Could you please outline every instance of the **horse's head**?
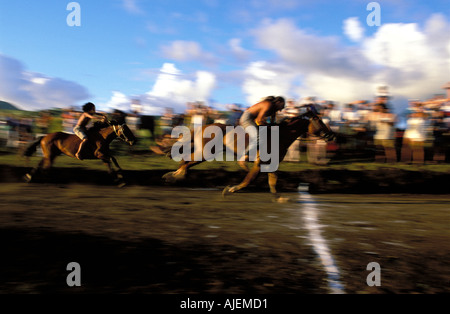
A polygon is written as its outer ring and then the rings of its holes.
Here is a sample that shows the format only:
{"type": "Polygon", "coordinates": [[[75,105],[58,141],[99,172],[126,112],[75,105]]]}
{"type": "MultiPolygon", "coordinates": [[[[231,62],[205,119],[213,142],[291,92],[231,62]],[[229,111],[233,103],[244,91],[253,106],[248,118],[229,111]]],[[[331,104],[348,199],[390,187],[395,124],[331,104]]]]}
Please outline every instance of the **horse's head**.
{"type": "Polygon", "coordinates": [[[112,126],[114,131],[118,138],[127,143],[131,146],[132,145],[136,142],[136,138],[133,133],[126,124],[116,125],[113,124],[112,126]]]}
{"type": "Polygon", "coordinates": [[[316,136],[326,141],[331,141],[335,140],[335,135],[333,131],[322,121],[316,110],[311,110],[306,113],[305,112],[305,117],[308,117],[310,122],[308,126],[308,135],[316,136]]]}

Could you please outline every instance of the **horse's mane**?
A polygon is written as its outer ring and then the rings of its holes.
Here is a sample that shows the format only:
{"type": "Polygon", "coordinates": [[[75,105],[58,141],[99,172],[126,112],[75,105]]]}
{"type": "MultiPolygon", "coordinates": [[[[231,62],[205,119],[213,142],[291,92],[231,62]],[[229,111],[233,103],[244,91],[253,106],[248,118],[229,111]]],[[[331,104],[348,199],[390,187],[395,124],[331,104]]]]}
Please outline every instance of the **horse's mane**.
{"type": "Polygon", "coordinates": [[[304,113],[294,117],[286,117],[282,119],[279,123],[279,127],[291,125],[299,120],[302,120],[309,119],[309,118],[311,114],[310,112],[305,112],[307,113],[304,113]]]}
{"type": "Polygon", "coordinates": [[[93,126],[90,129],[90,130],[99,131],[102,129],[106,128],[112,125],[119,125],[119,123],[115,120],[110,120],[109,123],[107,122],[98,121],[94,122],[93,126]]]}

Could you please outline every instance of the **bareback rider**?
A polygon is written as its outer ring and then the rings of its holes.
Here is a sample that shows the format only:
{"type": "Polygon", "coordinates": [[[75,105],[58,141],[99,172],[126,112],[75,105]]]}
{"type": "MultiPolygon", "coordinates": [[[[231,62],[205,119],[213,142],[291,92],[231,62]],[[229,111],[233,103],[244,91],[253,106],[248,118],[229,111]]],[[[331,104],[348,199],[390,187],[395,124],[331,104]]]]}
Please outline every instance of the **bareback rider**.
{"type": "Polygon", "coordinates": [[[97,113],[95,106],[93,103],[90,102],[85,104],[82,108],[83,112],[73,130],[74,132],[82,141],[79,146],[78,151],[75,156],[77,158],[81,160],[82,153],[87,144],[88,140],[86,125],[89,123],[91,119],[96,119],[100,118],[103,122],[106,121],[107,117],[101,113],[97,113]]]}
{"type": "Polygon", "coordinates": [[[240,119],[240,125],[250,133],[255,140],[251,140],[248,147],[246,151],[245,160],[248,160],[249,156],[248,157],[249,152],[253,152],[254,149],[256,149],[259,141],[259,137],[258,126],[268,125],[267,120],[270,116],[270,124],[275,124],[276,120],[276,113],[284,109],[285,105],[285,98],[278,96],[279,97],[269,96],[247,109],[242,115],[240,119]],[[252,134],[253,130],[255,130],[257,134],[252,134]]]}

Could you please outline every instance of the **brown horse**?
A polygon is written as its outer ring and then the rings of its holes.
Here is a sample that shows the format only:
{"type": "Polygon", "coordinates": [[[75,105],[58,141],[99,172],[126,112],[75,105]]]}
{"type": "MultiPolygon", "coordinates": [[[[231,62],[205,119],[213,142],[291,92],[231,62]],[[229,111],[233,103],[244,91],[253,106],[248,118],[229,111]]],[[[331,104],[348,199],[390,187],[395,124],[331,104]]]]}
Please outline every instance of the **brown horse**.
{"type": "MultiPolygon", "coordinates": [[[[285,118],[279,125],[279,160],[282,161],[286,154],[288,149],[295,140],[301,136],[311,136],[320,138],[326,141],[331,141],[335,139],[334,133],[323,123],[318,114],[314,111],[309,111],[294,118],[285,118]]],[[[249,170],[246,166],[245,162],[239,162],[239,165],[248,172],[243,181],[238,185],[230,187],[226,187],[223,192],[224,195],[238,191],[248,186],[257,176],[261,170],[261,161],[258,157],[254,162],[253,167],[249,170]]],[[[162,177],[168,182],[173,182],[184,178],[189,168],[206,160],[195,161],[194,154],[192,151],[190,161],[181,160],[180,166],[176,171],[167,173],[162,177]]],[[[276,171],[268,172],[268,181],[271,193],[277,195],[276,185],[277,181],[277,176],[276,171]]],[[[226,143],[226,125],[220,124],[212,124],[221,129],[224,135],[223,143],[226,143]]],[[[203,147],[215,137],[203,139],[203,147]]],[[[194,136],[191,136],[191,147],[194,148],[193,140],[194,136]]],[[[248,146],[248,137],[246,133],[246,138],[245,145],[248,146]]],[[[235,143],[234,152],[237,156],[237,148],[235,143]]],[[[272,143],[268,136],[268,144],[272,143]]],[[[209,126],[204,126],[203,129],[204,130],[209,126]]]]}
{"type": "MultiPolygon", "coordinates": [[[[87,131],[88,139],[88,145],[86,145],[82,153],[82,159],[100,159],[107,165],[108,171],[111,175],[115,175],[116,180],[120,185],[124,185],[121,169],[117,161],[111,154],[109,146],[114,139],[118,138],[130,145],[134,144],[136,140],[135,136],[125,123],[121,125],[114,121],[109,121],[105,122],[96,122],[94,126],[87,131]],[[117,174],[114,170],[111,164],[111,160],[118,169],[117,174]]],[[[25,181],[30,182],[36,174],[42,170],[47,171],[50,169],[56,157],[62,154],[74,158],[78,150],[81,140],[77,135],[61,132],[56,132],[41,137],[27,147],[23,155],[29,158],[34,153],[39,145],[41,146],[43,157],[38,166],[25,175],[25,181]]]]}

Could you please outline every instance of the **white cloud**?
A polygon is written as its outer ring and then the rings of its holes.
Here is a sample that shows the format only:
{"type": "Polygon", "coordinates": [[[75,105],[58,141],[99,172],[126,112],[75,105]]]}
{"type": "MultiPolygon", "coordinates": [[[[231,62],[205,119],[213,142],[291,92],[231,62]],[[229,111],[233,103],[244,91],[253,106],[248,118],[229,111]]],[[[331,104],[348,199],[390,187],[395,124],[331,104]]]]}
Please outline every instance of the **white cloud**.
{"type": "Polygon", "coordinates": [[[344,102],[360,99],[370,99],[375,95],[377,85],[388,84],[396,106],[402,106],[397,101],[412,98],[426,99],[436,93],[443,92],[440,88],[447,81],[450,70],[450,23],[443,14],[435,14],[430,17],[423,27],[416,23],[405,24],[399,23],[384,23],[372,36],[364,36],[362,29],[358,29],[359,22],[351,18],[346,20],[344,31],[351,39],[359,40],[355,46],[345,46],[343,42],[336,37],[324,37],[307,31],[296,26],[292,20],[285,19],[264,21],[253,33],[257,42],[261,48],[274,52],[278,57],[264,64],[260,64],[256,72],[255,64],[248,66],[252,73],[243,85],[244,92],[249,96],[258,92],[263,97],[270,93],[264,92],[269,89],[269,85],[273,84],[276,91],[283,91],[287,94],[298,97],[315,96],[321,98],[344,102]],[[265,72],[260,69],[272,72],[272,83],[263,78],[265,72]]]}
{"type": "Polygon", "coordinates": [[[301,73],[312,71],[318,71],[340,75],[344,71],[349,75],[363,76],[366,73],[361,73],[361,68],[367,64],[360,52],[352,47],[346,47],[339,42],[339,38],[335,37],[321,37],[306,31],[297,27],[292,20],[286,19],[282,19],[275,21],[267,20],[263,22],[262,26],[257,29],[253,32],[259,45],[263,49],[270,49],[277,53],[281,59],[281,62],[290,64],[293,68],[301,73]]]}
{"type": "Polygon", "coordinates": [[[216,78],[214,74],[204,71],[198,71],[191,75],[186,75],[172,63],[165,63],[161,68],[157,77],[151,89],[146,93],[134,95],[127,95],[120,91],[113,91],[110,99],[103,103],[98,104],[98,109],[109,111],[116,109],[126,112],[132,112],[132,104],[134,100],[140,100],[141,108],[143,114],[152,115],[158,115],[164,113],[164,108],[169,107],[180,113],[186,111],[186,103],[199,101],[208,104],[216,84],[216,78]]]}
{"type": "Polygon", "coordinates": [[[441,15],[433,15],[427,22],[425,29],[421,29],[416,23],[402,24],[384,24],[373,37],[366,39],[362,48],[365,55],[369,60],[381,67],[377,74],[397,91],[396,92],[406,97],[423,99],[439,91],[440,87],[448,80],[448,73],[450,73],[450,54],[446,47],[450,42],[450,37],[443,35],[450,33],[450,26],[441,15]]]}
{"type": "Polygon", "coordinates": [[[294,78],[291,72],[284,68],[282,68],[276,65],[274,66],[265,61],[256,61],[258,62],[253,62],[245,69],[245,80],[242,88],[247,97],[248,104],[253,104],[257,102],[262,98],[270,95],[279,96],[284,96],[290,94],[291,84],[294,78]]]}
{"type": "Polygon", "coordinates": [[[228,43],[232,53],[235,58],[241,61],[247,61],[250,56],[251,52],[245,49],[241,46],[242,40],[238,38],[231,38],[228,43]]]}
{"type": "Polygon", "coordinates": [[[77,83],[59,78],[49,77],[43,74],[27,71],[21,62],[13,58],[0,54],[0,99],[14,104],[23,109],[28,110],[48,109],[54,107],[64,107],[77,106],[77,103],[90,97],[88,90],[77,83]]]}
{"type": "Polygon", "coordinates": [[[123,5],[126,11],[133,14],[142,14],[145,12],[138,6],[137,1],[138,0],[123,0],[123,5]]]}
{"type": "Polygon", "coordinates": [[[361,80],[353,78],[346,78],[338,77],[321,73],[312,73],[306,77],[301,86],[296,87],[296,91],[298,95],[303,95],[303,97],[314,96],[324,98],[327,100],[338,100],[343,103],[349,102],[360,99],[367,99],[367,97],[372,95],[376,88],[379,84],[375,83],[371,80],[361,80]]]}
{"type": "Polygon", "coordinates": [[[364,29],[361,25],[360,20],[356,17],[350,17],[344,21],[344,27],[343,25],[344,33],[349,39],[350,39],[355,42],[359,42],[364,36],[364,29]]]}
{"type": "Polygon", "coordinates": [[[96,107],[101,108],[104,110],[115,109],[117,109],[123,111],[128,111],[130,110],[131,100],[130,98],[121,92],[117,91],[113,91],[110,99],[108,102],[100,104],[96,107]]]}
{"type": "Polygon", "coordinates": [[[161,49],[162,52],[165,57],[177,61],[197,61],[209,64],[215,62],[215,57],[210,53],[204,51],[198,42],[192,41],[177,40],[172,42],[168,45],[162,46],[161,49]]]}
{"type": "Polygon", "coordinates": [[[161,113],[165,107],[172,107],[178,112],[185,112],[187,102],[201,101],[208,104],[209,100],[216,85],[216,78],[214,74],[204,71],[197,71],[192,79],[187,78],[173,63],[165,63],[162,67],[155,83],[150,91],[144,95],[138,97],[144,106],[144,111],[156,113],[161,113]]]}

